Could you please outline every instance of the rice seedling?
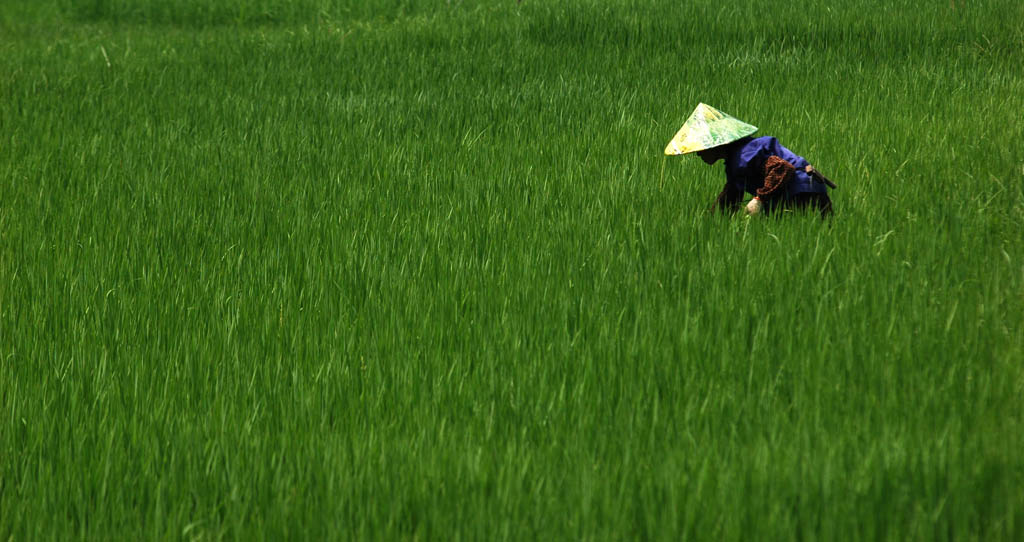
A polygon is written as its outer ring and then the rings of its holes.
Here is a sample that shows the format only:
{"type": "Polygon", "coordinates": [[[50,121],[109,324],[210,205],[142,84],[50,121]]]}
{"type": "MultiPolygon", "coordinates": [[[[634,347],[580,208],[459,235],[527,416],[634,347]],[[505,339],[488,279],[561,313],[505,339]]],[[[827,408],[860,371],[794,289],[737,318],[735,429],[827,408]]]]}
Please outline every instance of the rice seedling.
{"type": "Polygon", "coordinates": [[[1017,143],[1024,135],[1023,8],[1010,0],[920,6],[920,2],[770,2],[756,5],[578,0],[558,3],[378,0],[0,2],[0,539],[228,538],[489,539],[1019,539],[1024,521],[1024,371],[1024,169],[1017,143]],[[691,156],[664,161],[661,150],[699,100],[714,105],[784,141],[838,183],[835,218],[828,222],[797,213],[767,220],[722,217],[706,212],[725,177],[691,156]]]}

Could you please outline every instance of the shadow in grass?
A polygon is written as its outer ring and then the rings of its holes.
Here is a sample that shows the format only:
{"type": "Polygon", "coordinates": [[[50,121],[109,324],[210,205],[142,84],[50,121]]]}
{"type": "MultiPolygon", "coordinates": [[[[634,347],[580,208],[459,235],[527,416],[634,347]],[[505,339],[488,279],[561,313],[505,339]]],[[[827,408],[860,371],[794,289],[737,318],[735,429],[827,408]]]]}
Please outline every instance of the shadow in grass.
{"type": "Polygon", "coordinates": [[[229,0],[218,1],[200,0],[171,0],[160,2],[145,0],[61,0],[60,9],[71,19],[83,22],[96,22],[142,24],[196,28],[224,26],[258,26],[311,23],[320,20],[344,20],[374,18],[395,19],[428,11],[426,2],[413,0],[391,0],[369,4],[360,0],[229,0]]]}

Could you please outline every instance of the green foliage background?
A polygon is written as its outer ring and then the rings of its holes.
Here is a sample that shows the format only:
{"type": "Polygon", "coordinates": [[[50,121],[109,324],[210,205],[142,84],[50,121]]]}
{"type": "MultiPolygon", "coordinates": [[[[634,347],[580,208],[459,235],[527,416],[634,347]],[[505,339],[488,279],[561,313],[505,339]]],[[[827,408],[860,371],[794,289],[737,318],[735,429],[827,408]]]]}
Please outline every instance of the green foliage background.
{"type": "Polygon", "coordinates": [[[0,0],[0,539],[415,538],[440,539],[1019,539],[1024,529],[1024,148],[1024,7],[1015,0],[972,2],[698,2],[579,0],[560,2],[97,0],[30,3],[0,0]],[[691,157],[664,160],[660,151],[699,100],[761,127],[835,179],[836,218],[827,223],[800,214],[758,221],[707,213],[724,175],[691,157]]]}

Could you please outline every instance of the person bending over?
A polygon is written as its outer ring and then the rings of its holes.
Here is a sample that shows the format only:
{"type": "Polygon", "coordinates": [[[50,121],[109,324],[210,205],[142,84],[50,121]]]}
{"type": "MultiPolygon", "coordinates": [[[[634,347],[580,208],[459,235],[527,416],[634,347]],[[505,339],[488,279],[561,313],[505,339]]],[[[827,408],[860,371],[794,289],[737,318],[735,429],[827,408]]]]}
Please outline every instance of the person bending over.
{"type": "Polygon", "coordinates": [[[666,148],[665,155],[696,153],[705,163],[712,165],[722,160],[725,164],[726,182],[712,209],[733,213],[741,207],[744,191],[754,196],[746,206],[747,213],[752,215],[762,213],[769,214],[784,209],[813,208],[825,218],[834,212],[827,188],[836,186],[819,173],[802,157],[797,155],[779,143],[775,137],[751,137],[757,128],[701,103],[666,148]]]}

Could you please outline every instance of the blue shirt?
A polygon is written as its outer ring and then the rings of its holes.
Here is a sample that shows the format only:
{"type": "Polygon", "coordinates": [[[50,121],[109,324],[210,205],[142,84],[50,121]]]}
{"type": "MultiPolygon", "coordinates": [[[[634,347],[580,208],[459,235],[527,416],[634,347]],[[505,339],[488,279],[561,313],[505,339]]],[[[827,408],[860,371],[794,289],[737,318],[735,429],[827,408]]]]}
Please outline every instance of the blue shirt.
{"type": "Polygon", "coordinates": [[[816,181],[803,169],[810,163],[780,144],[775,137],[766,136],[755,138],[744,138],[730,145],[729,153],[725,161],[727,183],[739,190],[755,195],[757,189],[762,187],[765,179],[764,163],[770,156],[777,156],[787,161],[796,168],[793,178],[786,187],[786,196],[804,193],[827,193],[825,185],[816,181]]]}

